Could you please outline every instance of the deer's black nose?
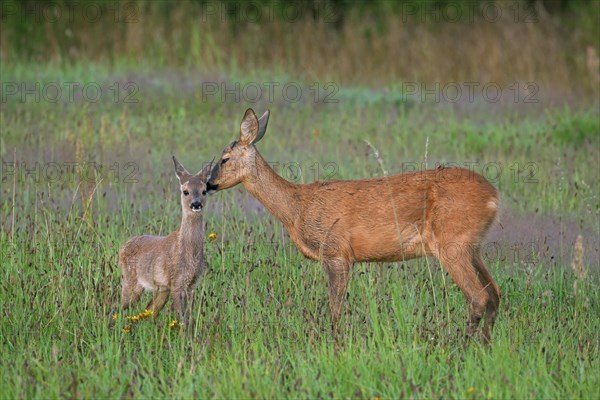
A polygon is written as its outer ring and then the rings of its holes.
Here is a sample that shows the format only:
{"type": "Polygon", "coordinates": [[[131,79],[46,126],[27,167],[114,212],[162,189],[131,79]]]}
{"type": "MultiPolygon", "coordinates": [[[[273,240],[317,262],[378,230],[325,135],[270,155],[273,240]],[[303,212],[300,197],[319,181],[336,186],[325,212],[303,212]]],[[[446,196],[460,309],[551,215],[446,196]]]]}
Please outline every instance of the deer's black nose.
{"type": "Polygon", "coordinates": [[[201,210],[202,208],[202,203],[199,201],[195,201],[191,203],[190,208],[195,211],[201,210]]]}
{"type": "Polygon", "coordinates": [[[212,183],[209,181],[206,186],[207,191],[209,194],[218,190],[218,185],[216,185],[212,183]]]}

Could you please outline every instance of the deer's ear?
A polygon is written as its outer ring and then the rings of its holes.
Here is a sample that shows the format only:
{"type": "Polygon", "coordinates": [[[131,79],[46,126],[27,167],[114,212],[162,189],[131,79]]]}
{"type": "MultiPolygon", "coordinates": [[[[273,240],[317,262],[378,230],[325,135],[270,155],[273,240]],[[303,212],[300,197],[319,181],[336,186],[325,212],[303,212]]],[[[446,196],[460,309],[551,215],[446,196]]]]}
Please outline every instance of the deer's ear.
{"type": "Polygon", "coordinates": [[[259,127],[257,136],[252,143],[256,143],[260,141],[264,135],[266,131],[270,114],[270,110],[268,110],[263,113],[263,115],[258,119],[258,123],[259,127]]]}
{"type": "Polygon", "coordinates": [[[182,166],[176,158],[177,157],[173,156],[173,160],[175,168],[176,175],[180,182],[181,183],[188,180],[190,176],[189,172],[182,166]]]}
{"type": "Polygon", "coordinates": [[[252,144],[256,140],[259,130],[259,123],[257,118],[253,110],[250,108],[246,110],[246,111],[241,123],[240,132],[240,138],[239,140],[241,144],[248,145],[252,144]]]}

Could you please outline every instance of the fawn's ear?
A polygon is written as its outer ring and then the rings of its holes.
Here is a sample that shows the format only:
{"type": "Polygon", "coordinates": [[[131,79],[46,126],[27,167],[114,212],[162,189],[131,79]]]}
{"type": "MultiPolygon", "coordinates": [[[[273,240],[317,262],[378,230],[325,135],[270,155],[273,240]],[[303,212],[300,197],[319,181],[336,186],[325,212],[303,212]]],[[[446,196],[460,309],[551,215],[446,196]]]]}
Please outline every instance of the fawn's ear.
{"type": "Polygon", "coordinates": [[[246,110],[246,111],[241,123],[240,131],[240,135],[239,142],[244,145],[249,145],[253,143],[256,139],[259,131],[259,125],[258,120],[253,110],[250,108],[246,110]]]}
{"type": "Polygon", "coordinates": [[[254,144],[260,141],[264,135],[266,131],[270,114],[270,110],[266,110],[263,114],[258,120],[259,127],[257,136],[253,141],[254,144]]]}
{"type": "Polygon", "coordinates": [[[195,175],[199,176],[201,179],[205,180],[208,180],[212,172],[214,159],[212,161],[203,167],[204,168],[195,175]]]}
{"type": "Polygon", "coordinates": [[[188,180],[190,176],[189,172],[179,163],[177,159],[173,155],[173,160],[175,168],[176,175],[180,182],[181,183],[188,180]]]}

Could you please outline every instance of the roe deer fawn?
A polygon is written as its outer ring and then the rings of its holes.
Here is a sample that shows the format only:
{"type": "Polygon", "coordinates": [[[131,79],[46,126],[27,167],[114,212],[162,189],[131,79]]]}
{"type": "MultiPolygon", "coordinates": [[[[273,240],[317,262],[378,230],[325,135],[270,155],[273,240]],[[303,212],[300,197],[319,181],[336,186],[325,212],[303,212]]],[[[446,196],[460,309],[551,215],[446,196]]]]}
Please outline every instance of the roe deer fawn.
{"type": "Polygon", "coordinates": [[[157,316],[167,301],[170,293],[173,293],[173,307],[184,324],[189,308],[193,288],[206,268],[203,251],[204,229],[202,210],[206,195],[206,185],[212,165],[208,165],[195,175],[191,175],[173,156],[175,171],[180,183],[181,195],[182,219],[180,229],[166,236],[139,236],[131,238],[124,244],[119,253],[119,260],[122,270],[122,305],[125,310],[134,302],[139,299],[144,289],[153,291],[153,298],[146,308],[157,316]]]}
{"type": "Polygon", "coordinates": [[[273,171],[254,146],[265,134],[269,116],[269,110],[258,120],[252,109],[248,109],[242,119],[239,139],[225,147],[220,160],[213,168],[207,187],[209,193],[233,187],[241,182],[249,192],[265,206],[271,214],[283,223],[296,247],[309,259],[321,261],[329,279],[329,303],[333,333],[337,336],[338,326],[347,288],[350,268],[355,262],[374,261],[396,261],[431,255],[436,257],[465,295],[469,306],[469,317],[466,329],[467,338],[477,333],[480,321],[485,313],[483,339],[488,343],[500,302],[500,290],[485,266],[480,250],[480,243],[494,220],[499,206],[499,193],[484,177],[469,170],[460,168],[442,168],[372,179],[344,181],[340,180],[320,181],[309,184],[294,184],[283,179],[273,171]]]}

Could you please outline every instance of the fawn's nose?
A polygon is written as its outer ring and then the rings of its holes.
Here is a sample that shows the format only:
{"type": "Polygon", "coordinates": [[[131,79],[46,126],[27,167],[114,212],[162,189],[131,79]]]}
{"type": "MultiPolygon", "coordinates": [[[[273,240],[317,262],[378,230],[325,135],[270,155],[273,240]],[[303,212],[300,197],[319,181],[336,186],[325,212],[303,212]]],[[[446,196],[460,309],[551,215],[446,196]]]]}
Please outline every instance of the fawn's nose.
{"type": "Polygon", "coordinates": [[[194,211],[200,211],[202,208],[202,203],[199,201],[193,201],[190,206],[191,210],[194,211]]]}

